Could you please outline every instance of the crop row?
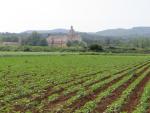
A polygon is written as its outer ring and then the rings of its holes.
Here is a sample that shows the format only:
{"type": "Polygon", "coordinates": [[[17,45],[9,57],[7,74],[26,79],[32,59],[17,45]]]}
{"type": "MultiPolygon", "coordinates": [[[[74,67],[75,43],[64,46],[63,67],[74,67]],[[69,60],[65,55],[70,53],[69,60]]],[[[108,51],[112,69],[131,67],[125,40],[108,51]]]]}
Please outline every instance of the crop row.
{"type": "Polygon", "coordinates": [[[148,76],[148,75],[150,71],[150,70],[145,71],[142,75],[142,77],[141,75],[138,79],[134,80],[136,81],[132,83],[127,89],[123,91],[122,95],[119,97],[121,98],[119,98],[109,106],[108,107],[106,111],[106,112],[111,113],[116,112],[120,112],[122,106],[126,101],[126,100],[135,88],[142,80],[143,79],[147,76],[148,76]]]}
{"type": "Polygon", "coordinates": [[[106,90],[98,95],[97,95],[96,99],[88,102],[82,107],[80,109],[76,110],[76,113],[81,112],[86,113],[87,112],[91,112],[97,107],[98,103],[100,103],[102,100],[104,98],[111,94],[111,93],[119,87],[124,84],[130,79],[134,76],[131,74],[127,76],[126,76],[121,80],[115,84],[114,84],[111,86],[106,90]]]}
{"type": "Polygon", "coordinates": [[[134,113],[142,113],[149,112],[146,110],[150,107],[148,99],[149,101],[150,99],[150,80],[146,85],[144,89],[143,93],[140,99],[140,101],[136,108],[133,112],[134,113]]]}
{"type": "MultiPolygon", "coordinates": [[[[42,100],[42,103],[44,98],[49,102],[56,100],[60,98],[60,94],[56,94],[59,93],[60,93],[61,89],[63,88],[63,93],[61,94],[65,94],[67,96],[66,94],[69,94],[78,90],[80,91],[77,93],[78,95],[77,97],[79,97],[79,95],[84,94],[83,93],[82,86],[87,86],[92,83],[95,83],[93,82],[95,78],[96,80],[98,79],[100,80],[106,77],[106,78],[110,76],[108,75],[103,75],[103,77],[101,73],[101,77],[99,74],[97,75],[92,74],[95,76],[84,77],[83,80],[81,79],[80,81],[80,79],[75,82],[72,82],[72,84],[69,83],[70,85],[69,89],[67,86],[69,86],[67,83],[66,87],[64,84],[64,88],[63,85],[60,89],[56,88],[57,86],[52,90],[54,92],[49,92],[51,93],[47,94],[46,93],[47,97],[44,97],[40,95],[42,98],[40,100],[42,100]],[[84,79],[84,81],[87,80],[86,82],[81,85],[80,82],[82,81],[82,83],[84,79]],[[80,85],[75,85],[78,84],[80,85]],[[92,78],[94,79],[91,79],[92,78]]],[[[29,105],[31,106],[31,103],[30,101],[26,100],[29,104],[30,103],[29,105]]],[[[126,70],[128,69],[124,69],[124,71],[126,70]]],[[[71,97],[74,98],[74,97],[75,96],[71,97]]],[[[36,103],[34,102],[32,102],[32,103],[36,103]]],[[[39,102],[39,98],[38,100],[39,102]]]]}
{"type": "Polygon", "coordinates": [[[85,94],[83,93],[88,93],[90,94],[98,92],[97,88],[102,89],[97,87],[100,82],[108,80],[112,77],[115,76],[118,71],[121,70],[117,75],[125,72],[127,68],[133,67],[137,64],[147,61],[149,57],[139,56],[138,57],[132,56],[121,56],[113,55],[115,56],[91,55],[79,55],[75,56],[71,55],[59,56],[60,55],[52,56],[28,56],[0,57],[0,77],[1,78],[0,83],[0,112],[12,112],[17,110],[23,112],[25,106],[26,111],[33,108],[33,111],[40,109],[49,109],[49,104],[54,105],[60,105],[58,108],[62,108],[60,106],[64,106],[69,99],[74,100],[73,103],[77,100],[82,98],[85,94]],[[78,99],[72,99],[79,95],[78,99]],[[94,89],[95,86],[95,91],[94,89]]]}
{"type": "MultiPolygon", "coordinates": [[[[67,108],[70,108],[72,105],[74,103],[78,100],[80,100],[80,101],[86,99],[85,97],[87,97],[87,96],[92,94],[98,91],[97,89],[101,89],[99,88],[103,87],[103,85],[108,83],[118,78],[123,76],[124,75],[128,73],[129,72],[124,72],[124,73],[116,75],[110,78],[105,80],[93,85],[87,90],[85,91],[86,90],[81,90],[77,93],[78,94],[69,99],[65,102],[65,106],[67,106],[67,108]],[[80,99],[81,97],[81,100],[80,99]]],[[[140,67],[142,66],[137,66],[140,67]]],[[[145,67],[141,68],[142,69],[145,67]]],[[[77,103],[79,103],[78,101],[77,103]]]]}

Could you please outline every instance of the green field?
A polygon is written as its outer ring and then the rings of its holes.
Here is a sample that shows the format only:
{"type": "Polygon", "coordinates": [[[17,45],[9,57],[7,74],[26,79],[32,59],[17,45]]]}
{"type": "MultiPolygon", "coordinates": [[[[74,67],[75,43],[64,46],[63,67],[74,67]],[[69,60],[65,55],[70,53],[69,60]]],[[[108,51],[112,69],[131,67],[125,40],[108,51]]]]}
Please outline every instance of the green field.
{"type": "Polygon", "coordinates": [[[35,53],[11,53],[1,53],[0,56],[0,113],[75,113],[90,113],[102,112],[113,113],[123,112],[132,113],[130,112],[139,113],[150,112],[150,106],[148,105],[150,98],[150,56],[148,55],[93,55],[70,54],[35,53]]]}

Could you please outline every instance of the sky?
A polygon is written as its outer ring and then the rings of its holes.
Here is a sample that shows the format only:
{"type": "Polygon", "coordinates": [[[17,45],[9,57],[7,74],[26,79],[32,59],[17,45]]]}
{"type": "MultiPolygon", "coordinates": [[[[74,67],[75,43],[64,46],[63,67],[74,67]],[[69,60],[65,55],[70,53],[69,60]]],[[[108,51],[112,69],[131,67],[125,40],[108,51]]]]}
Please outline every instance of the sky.
{"type": "Polygon", "coordinates": [[[150,7],[150,0],[0,0],[0,32],[20,32],[28,30],[49,30],[57,28],[62,28],[69,29],[72,24],[76,30],[79,31],[94,32],[106,29],[121,28],[129,28],[139,26],[150,26],[150,13],[149,15],[150,7]]]}

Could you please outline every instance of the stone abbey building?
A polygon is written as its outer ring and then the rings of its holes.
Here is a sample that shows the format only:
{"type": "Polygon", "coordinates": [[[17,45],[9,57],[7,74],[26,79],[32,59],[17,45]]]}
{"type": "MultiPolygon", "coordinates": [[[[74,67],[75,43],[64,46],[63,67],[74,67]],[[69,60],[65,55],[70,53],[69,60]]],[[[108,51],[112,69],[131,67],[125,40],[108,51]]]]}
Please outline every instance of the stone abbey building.
{"type": "Polygon", "coordinates": [[[71,26],[71,28],[67,34],[61,35],[63,34],[57,35],[50,35],[47,39],[48,44],[49,46],[60,47],[66,47],[67,46],[67,42],[70,41],[81,41],[82,40],[80,36],[74,31],[73,26],[71,26]]]}

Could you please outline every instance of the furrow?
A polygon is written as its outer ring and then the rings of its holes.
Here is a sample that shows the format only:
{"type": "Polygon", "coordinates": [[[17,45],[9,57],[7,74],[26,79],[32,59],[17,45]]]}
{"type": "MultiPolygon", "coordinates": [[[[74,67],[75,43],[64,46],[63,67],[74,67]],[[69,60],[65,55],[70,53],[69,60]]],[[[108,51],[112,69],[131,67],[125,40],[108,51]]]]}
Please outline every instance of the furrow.
{"type": "MultiPolygon", "coordinates": [[[[75,90],[75,91],[68,93],[70,94],[65,95],[63,94],[57,99],[52,102],[49,103],[48,106],[47,106],[43,109],[51,109],[52,112],[52,108],[59,107],[56,105],[60,105],[61,102],[61,106],[64,102],[65,104],[65,100],[66,101],[70,98],[76,95],[76,94],[78,90],[75,90]]],[[[105,80],[109,78],[110,78],[110,76],[106,76],[106,77],[100,79],[99,81],[105,80]]],[[[94,84],[89,84],[91,85],[87,84],[89,85],[85,86],[87,88],[91,86],[92,85],[94,84]]],[[[92,80],[92,79],[91,78],[91,80],[92,80]]]]}
{"type": "Polygon", "coordinates": [[[96,112],[104,112],[104,111],[107,107],[109,105],[119,97],[120,97],[120,96],[125,89],[129,87],[128,86],[138,78],[142,73],[143,72],[147,70],[149,66],[146,67],[136,75],[133,75],[133,77],[127,81],[127,82],[123,84],[112,92],[110,95],[105,98],[102,99],[100,103],[98,103],[97,107],[94,111],[94,112],[98,111],[96,112]]]}
{"type": "Polygon", "coordinates": [[[132,93],[136,88],[138,85],[139,84],[148,76],[149,77],[150,72],[149,68],[148,70],[144,71],[137,79],[128,86],[128,88],[123,91],[120,97],[115,100],[111,105],[109,105],[105,111],[105,113],[117,113],[121,112],[123,107],[126,103],[126,99],[127,101],[128,99],[132,93]]]}
{"type": "MultiPolygon", "coordinates": [[[[127,73],[119,77],[104,85],[104,86],[100,88],[95,91],[93,92],[95,93],[90,93],[90,94],[80,99],[70,106],[68,107],[72,109],[71,112],[74,112],[75,110],[80,108],[84,105],[86,105],[84,104],[91,100],[94,100],[97,96],[98,94],[105,90],[112,85],[116,83],[129,74],[127,73]]],[[[147,65],[147,63],[145,64],[140,66],[135,69],[138,69],[146,65],[147,65]]],[[[132,70],[131,72],[133,72],[132,70]]]]}
{"type": "MultiPolygon", "coordinates": [[[[54,107],[61,104],[59,103],[65,103],[65,101],[68,101],[66,100],[70,98],[61,99],[65,97],[64,96],[63,94],[60,98],[57,98],[59,99],[55,101],[57,102],[52,103],[54,102],[50,103],[49,103],[48,107],[45,109],[51,109],[52,112],[52,108],[56,108],[54,107]],[[63,100],[63,101],[62,102],[62,100],[63,100]]],[[[103,78],[102,77],[99,81],[98,79],[99,82],[107,79],[111,77],[112,76],[107,76],[103,78]]],[[[93,83],[86,85],[88,86],[84,86],[87,88],[93,85],[94,84],[96,83],[94,82],[95,83],[91,82],[93,83]]],[[[72,96],[66,95],[67,97],[71,97],[72,96]]],[[[124,71],[120,71],[122,72],[126,71],[125,69],[124,71]]],[[[77,92],[76,90],[74,93],[75,96],[75,92],[77,92]]],[[[121,79],[121,78],[120,77],[120,79],[121,79]]]]}
{"type": "Polygon", "coordinates": [[[146,76],[136,87],[130,95],[127,101],[126,100],[126,104],[123,105],[121,111],[125,111],[129,113],[132,113],[133,110],[135,110],[135,108],[138,104],[141,96],[143,92],[145,86],[148,82],[150,79],[150,74],[146,76]]]}

